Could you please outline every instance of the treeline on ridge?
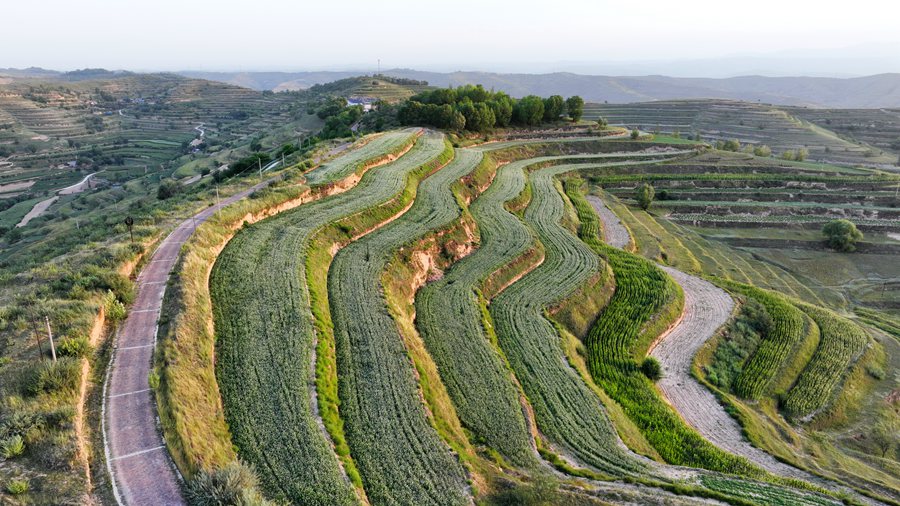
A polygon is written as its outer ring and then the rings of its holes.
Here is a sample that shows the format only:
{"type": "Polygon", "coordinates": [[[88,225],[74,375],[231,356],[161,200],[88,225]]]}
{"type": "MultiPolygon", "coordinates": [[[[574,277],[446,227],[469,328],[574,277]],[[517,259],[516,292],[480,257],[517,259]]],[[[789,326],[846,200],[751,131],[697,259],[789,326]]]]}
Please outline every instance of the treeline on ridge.
{"type": "Polygon", "coordinates": [[[442,129],[484,132],[496,127],[506,127],[511,125],[528,126],[536,126],[546,122],[557,122],[564,114],[577,122],[583,114],[584,100],[577,95],[564,100],[563,96],[555,95],[545,98],[533,95],[515,99],[504,93],[486,90],[482,85],[466,85],[455,88],[443,88],[422,92],[412,97],[401,106],[398,112],[398,119],[402,125],[427,125],[442,129]]]}

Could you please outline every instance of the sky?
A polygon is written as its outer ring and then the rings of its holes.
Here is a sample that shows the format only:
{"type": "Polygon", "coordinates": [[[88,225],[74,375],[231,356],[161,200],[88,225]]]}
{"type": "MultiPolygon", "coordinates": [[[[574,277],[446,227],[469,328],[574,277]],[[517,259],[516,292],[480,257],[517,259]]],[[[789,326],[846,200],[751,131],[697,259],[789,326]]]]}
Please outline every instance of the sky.
{"type": "Polygon", "coordinates": [[[755,0],[751,2],[712,0],[545,0],[541,1],[443,0],[327,1],[279,0],[42,0],[4,0],[0,25],[0,68],[35,66],[60,70],[94,67],[140,71],[187,70],[230,71],[371,70],[381,61],[381,68],[411,68],[440,71],[475,70],[538,72],[564,70],[584,73],[698,75],[741,73],[853,75],[900,71],[900,3],[887,0],[755,0]]]}

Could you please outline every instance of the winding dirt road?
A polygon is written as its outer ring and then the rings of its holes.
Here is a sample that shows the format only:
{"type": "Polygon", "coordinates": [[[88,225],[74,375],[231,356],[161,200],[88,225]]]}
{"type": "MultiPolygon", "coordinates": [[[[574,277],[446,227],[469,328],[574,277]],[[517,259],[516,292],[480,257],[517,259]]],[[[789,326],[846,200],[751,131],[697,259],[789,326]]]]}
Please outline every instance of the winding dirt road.
{"type": "MultiPolygon", "coordinates": [[[[682,318],[670,331],[662,336],[650,354],[659,360],[663,368],[663,377],[657,384],[666,399],[685,420],[705,438],[724,450],[744,457],[771,472],[781,475],[808,479],[809,475],[776,460],[772,456],[753,446],[744,439],[740,426],[724,409],[713,394],[690,374],[693,358],[702,346],[729,318],[735,303],[726,292],[705,280],[666,266],[661,266],[684,290],[685,301],[682,318]]],[[[630,243],[630,233],[599,197],[591,195],[587,197],[601,219],[606,241],[614,247],[621,248],[630,243]]]]}

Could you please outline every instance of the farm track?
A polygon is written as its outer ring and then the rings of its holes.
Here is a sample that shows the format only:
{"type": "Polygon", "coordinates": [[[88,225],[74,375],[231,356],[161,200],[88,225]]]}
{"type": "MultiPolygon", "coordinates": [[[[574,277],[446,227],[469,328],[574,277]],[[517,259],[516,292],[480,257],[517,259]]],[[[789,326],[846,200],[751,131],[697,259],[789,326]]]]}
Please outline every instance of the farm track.
{"type": "Polygon", "coordinates": [[[476,168],[480,158],[470,152],[460,151],[454,160],[420,183],[412,208],[393,221],[341,249],[335,257],[328,275],[329,303],[334,322],[341,411],[351,452],[360,470],[368,497],[372,504],[466,504],[470,502],[465,471],[457,458],[431,425],[423,405],[416,373],[396,323],[386,306],[381,276],[388,262],[398,248],[452,222],[462,214],[450,186],[476,168]]]}
{"type": "MultiPolygon", "coordinates": [[[[743,436],[741,427],[724,409],[713,394],[695,379],[691,373],[693,358],[700,349],[730,317],[734,302],[726,292],[705,280],[666,266],[659,266],[682,287],[685,298],[683,314],[678,323],[662,336],[650,353],[659,360],[664,372],[657,385],[664,397],[687,423],[713,444],[731,453],[742,456],[766,470],[776,475],[808,481],[835,491],[848,492],[846,488],[779,461],[767,453],[751,445],[743,436]]],[[[629,232],[598,196],[586,197],[603,222],[604,236],[616,238],[617,244],[609,244],[620,249],[624,237],[630,237],[629,232]]],[[[869,504],[880,504],[867,498],[856,497],[869,504]]]]}
{"type": "Polygon", "coordinates": [[[102,427],[106,450],[106,458],[116,501],[120,504],[135,505],[175,505],[184,504],[181,497],[180,480],[165,448],[165,443],[157,428],[156,405],[148,381],[161,306],[167,280],[176,263],[180,249],[197,227],[221,208],[238,201],[271,182],[267,181],[236,194],[184,221],[161,242],[137,278],[135,301],[117,333],[104,389],[102,427]]]}
{"type": "MultiPolygon", "coordinates": [[[[117,504],[133,505],[159,505],[176,506],[184,503],[181,493],[181,480],[165,448],[165,442],[157,427],[156,405],[148,384],[157,333],[157,329],[165,288],[182,247],[198,227],[219,210],[242,199],[273,182],[273,178],[233,195],[185,220],[160,243],[135,282],[136,299],[117,333],[104,385],[101,421],[107,469],[117,504]]],[[[326,156],[331,157],[346,149],[346,144],[331,150],[326,156]]]]}
{"type": "MultiPolygon", "coordinates": [[[[368,171],[355,187],[343,193],[304,205],[261,222],[236,235],[220,255],[211,277],[217,338],[217,375],[233,440],[244,458],[255,465],[266,488],[270,493],[308,504],[347,504],[355,502],[355,497],[313,409],[309,384],[313,383],[313,361],[316,336],[311,313],[305,265],[310,239],[317,230],[341,218],[362,212],[389,200],[402,190],[410,173],[439,155],[445,146],[441,136],[433,134],[420,139],[416,147],[396,161],[368,171]]],[[[361,162],[357,152],[348,159],[331,163],[351,167],[361,162]]]]}

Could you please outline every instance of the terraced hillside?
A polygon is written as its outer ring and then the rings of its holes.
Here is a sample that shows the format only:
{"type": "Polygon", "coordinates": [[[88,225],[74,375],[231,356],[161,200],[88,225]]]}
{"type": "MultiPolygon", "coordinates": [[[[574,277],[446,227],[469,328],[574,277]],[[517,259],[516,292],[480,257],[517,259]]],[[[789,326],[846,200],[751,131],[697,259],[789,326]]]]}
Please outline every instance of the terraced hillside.
{"type": "Polygon", "coordinates": [[[825,129],[835,132],[843,137],[856,142],[865,144],[896,158],[900,155],[900,110],[896,109],[826,109],[788,108],[787,111],[794,116],[815,124],[825,129]]]}
{"type": "Polygon", "coordinates": [[[605,118],[612,125],[619,125],[649,131],[668,133],[678,132],[683,136],[689,136],[710,142],[736,139],[744,145],[757,146],[767,145],[777,157],[785,152],[806,149],[811,160],[852,165],[892,165],[897,161],[894,155],[882,153],[883,148],[876,148],[843,138],[814,120],[808,120],[803,116],[797,117],[787,110],[776,106],[735,101],[713,100],[685,100],[681,101],[664,101],[628,104],[586,104],[585,109],[585,119],[605,118]]]}
{"type": "MultiPolygon", "coordinates": [[[[888,192],[897,177],[873,171],[807,163],[781,162],[713,151],[699,143],[588,137],[542,138],[539,130],[525,139],[454,148],[439,133],[410,130],[381,134],[306,174],[300,198],[272,208],[272,216],[252,224],[235,215],[234,237],[203,255],[216,260],[207,285],[190,285],[188,293],[209,291],[215,334],[215,375],[227,429],[206,444],[237,450],[237,457],[254,467],[263,496],[299,504],[506,504],[533,493],[536,480],[551,503],[695,504],[711,499],[732,504],[880,504],[898,496],[890,465],[857,456],[848,445],[829,446],[833,470],[801,434],[788,455],[781,437],[767,436],[769,429],[797,435],[807,426],[833,430],[825,420],[862,388],[886,388],[891,378],[861,388],[854,375],[873,361],[866,350],[889,350],[807,286],[810,279],[766,264],[690,229],[679,219],[678,206],[709,189],[718,199],[735,192],[734,206],[753,207],[746,197],[760,194],[760,207],[804,208],[795,214],[820,220],[855,209],[837,197],[849,188],[873,195],[862,202],[869,222],[848,213],[867,229],[894,226],[888,192]],[[694,286],[640,255],[704,276],[728,290],[740,308],[702,326],[703,339],[691,345],[702,365],[696,385],[719,416],[733,416],[731,433],[749,437],[733,445],[694,424],[680,403],[667,404],[654,382],[650,352],[659,338],[681,340],[692,331],[670,333],[670,326],[697,324],[681,311],[695,312],[694,286]],[[739,371],[728,389],[709,380],[709,372],[723,367],[720,356],[748,308],[761,308],[770,319],[741,360],[727,363],[739,371]],[[615,245],[633,247],[635,253],[610,247],[599,240],[600,222],[580,193],[583,185],[578,173],[609,199],[606,220],[616,215],[625,232],[615,245]],[[631,199],[635,184],[647,181],[668,194],[654,204],[666,214],[653,216],[636,209],[631,199]],[[816,189],[802,194],[809,208],[780,200],[796,187],[816,189]],[[747,283],[787,291],[786,295],[747,283]]],[[[203,452],[185,447],[177,455],[191,491],[235,455],[208,466],[203,452]]],[[[214,413],[195,412],[190,423],[215,427],[214,413]]],[[[694,351],[679,359],[680,374],[688,374],[694,351]]],[[[173,374],[166,389],[186,391],[173,374]]],[[[846,423],[866,423],[848,413],[846,423]]]]}

